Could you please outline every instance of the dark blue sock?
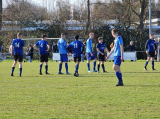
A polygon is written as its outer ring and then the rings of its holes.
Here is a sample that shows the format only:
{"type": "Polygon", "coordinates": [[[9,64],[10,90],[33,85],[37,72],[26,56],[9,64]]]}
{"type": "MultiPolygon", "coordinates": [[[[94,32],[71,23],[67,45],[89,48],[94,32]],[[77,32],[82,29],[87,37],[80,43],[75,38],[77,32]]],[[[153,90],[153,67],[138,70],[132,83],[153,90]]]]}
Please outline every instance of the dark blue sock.
{"type": "Polygon", "coordinates": [[[103,72],[105,72],[105,68],[103,63],[102,66],[103,72]]]}
{"type": "Polygon", "coordinates": [[[61,72],[62,68],[62,64],[60,62],[59,67],[59,72],[61,72]]]}
{"type": "Polygon", "coordinates": [[[42,70],[42,65],[41,63],[39,68],[40,74],[42,70]]]}
{"type": "Polygon", "coordinates": [[[78,65],[76,65],[75,68],[75,73],[78,73],[78,65]]]}
{"type": "Polygon", "coordinates": [[[19,68],[19,74],[23,73],[22,72],[22,68],[19,68]]]}
{"type": "Polygon", "coordinates": [[[118,80],[120,83],[120,75],[119,71],[115,73],[118,80]]]}
{"type": "Polygon", "coordinates": [[[147,67],[148,63],[146,60],[145,67],[147,67]]]}
{"type": "Polygon", "coordinates": [[[93,63],[93,70],[95,70],[96,64],[95,60],[93,63]]]}
{"type": "Polygon", "coordinates": [[[91,64],[87,63],[88,71],[90,70],[90,65],[91,64]]]}
{"type": "Polygon", "coordinates": [[[45,72],[48,72],[48,65],[45,65],[45,72]]]}
{"type": "Polygon", "coordinates": [[[77,72],[78,74],[79,65],[78,63],[77,68],[77,72]]]}
{"type": "Polygon", "coordinates": [[[122,77],[122,73],[119,73],[119,79],[120,77],[119,82],[123,82],[122,77]]]}
{"type": "Polygon", "coordinates": [[[152,61],[151,64],[152,64],[152,68],[154,68],[154,61],[152,61]]]}
{"type": "Polygon", "coordinates": [[[68,63],[65,63],[66,73],[68,73],[68,63]]]}
{"type": "Polygon", "coordinates": [[[100,65],[101,64],[98,64],[97,69],[99,72],[100,65]]]}
{"type": "Polygon", "coordinates": [[[12,67],[11,73],[15,73],[14,72],[15,67],[12,67]]]}

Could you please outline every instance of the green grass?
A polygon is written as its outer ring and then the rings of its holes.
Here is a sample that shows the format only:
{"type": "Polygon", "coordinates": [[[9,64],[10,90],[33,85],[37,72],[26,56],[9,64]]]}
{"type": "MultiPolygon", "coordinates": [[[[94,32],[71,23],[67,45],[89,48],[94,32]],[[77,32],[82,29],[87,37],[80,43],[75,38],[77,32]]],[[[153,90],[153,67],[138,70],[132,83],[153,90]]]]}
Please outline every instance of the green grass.
{"type": "MultiPolygon", "coordinates": [[[[143,71],[144,62],[126,62],[122,63],[122,70],[124,83],[124,87],[115,87],[117,80],[115,75],[112,69],[113,62],[106,62],[105,64],[106,70],[110,72],[108,74],[98,73],[90,73],[92,74],[87,73],[87,68],[86,63],[81,63],[79,71],[81,77],[73,77],[74,69],[74,63],[72,62],[69,63],[69,72],[73,75],[58,75],[58,63],[54,62],[49,62],[49,72],[52,75],[44,75],[40,76],[38,73],[39,66],[39,62],[28,63],[23,63],[23,73],[22,78],[18,76],[19,70],[17,65],[14,73],[14,77],[11,77],[10,74],[12,62],[10,61],[0,62],[0,119],[8,119],[12,118],[17,119],[31,118],[44,119],[65,118],[82,119],[125,119],[138,119],[140,118],[145,119],[156,118],[160,118],[160,63],[158,62],[155,63],[155,67],[158,71],[151,71],[151,62],[148,66],[148,71],[143,71]]],[[[63,64],[63,71],[65,74],[65,69],[63,64]]],[[[44,73],[44,65],[43,67],[43,75],[44,73]]]]}

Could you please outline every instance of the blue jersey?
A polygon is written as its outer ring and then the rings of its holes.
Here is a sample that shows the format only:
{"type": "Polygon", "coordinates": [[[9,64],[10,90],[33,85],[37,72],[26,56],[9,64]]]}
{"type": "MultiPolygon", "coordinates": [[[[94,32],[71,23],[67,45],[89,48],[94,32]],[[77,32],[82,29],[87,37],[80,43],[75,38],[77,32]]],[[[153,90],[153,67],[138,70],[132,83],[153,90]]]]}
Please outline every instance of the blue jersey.
{"type": "Polygon", "coordinates": [[[41,40],[39,41],[34,45],[39,46],[39,55],[45,54],[49,53],[45,50],[47,50],[48,42],[44,40],[41,40]]]}
{"type": "Polygon", "coordinates": [[[12,43],[13,49],[14,56],[15,55],[23,55],[23,51],[24,43],[21,39],[13,39],[12,43]]]}
{"type": "Polygon", "coordinates": [[[66,43],[67,42],[63,39],[59,39],[58,44],[58,49],[60,54],[67,54],[67,50],[66,47],[67,49],[66,43]]]}
{"type": "Polygon", "coordinates": [[[123,40],[122,37],[118,36],[115,38],[115,43],[114,48],[115,46],[114,52],[114,56],[121,56],[121,51],[120,44],[124,45],[123,44],[123,40]]]}
{"type": "MultiPolygon", "coordinates": [[[[98,42],[97,47],[103,54],[106,47],[105,43],[99,43],[98,42]]],[[[101,53],[97,52],[98,55],[101,53]]]]}
{"type": "Polygon", "coordinates": [[[156,44],[157,45],[155,41],[156,40],[149,39],[148,41],[147,39],[146,48],[148,52],[155,52],[156,48],[156,44]]]}
{"type": "Polygon", "coordinates": [[[74,58],[75,57],[81,57],[81,53],[83,45],[83,43],[79,41],[75,41],[71,42],[68,46],[68,48],[72,48],[74,58]]]}
{"type": "Polygon", "coordinates": [[[90,39],[88,39],[86,43],[86,52],[88,53],[93,52],[92,45],[92,40],[90,39]]]}

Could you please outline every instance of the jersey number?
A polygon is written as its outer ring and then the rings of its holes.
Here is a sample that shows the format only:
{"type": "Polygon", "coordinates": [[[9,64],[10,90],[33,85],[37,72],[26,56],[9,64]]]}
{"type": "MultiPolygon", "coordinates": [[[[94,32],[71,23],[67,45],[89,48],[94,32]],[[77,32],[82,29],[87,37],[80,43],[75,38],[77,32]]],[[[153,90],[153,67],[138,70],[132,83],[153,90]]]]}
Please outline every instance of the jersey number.
{"type": "Polygon", "coordinates": [[[78,48],[78,44],[76,44],[78,43],[74,44],[74,48],[78,48]]]}
{"type": "Polygon", "coordinates": [[[15,47],[18,47],[19,49],[19,43],[15,43],[15,47]]]}
{"type": "Polygon", "coordinates": [[[43,47],[43,43],[39,46],[42,47],[43,47]]]}

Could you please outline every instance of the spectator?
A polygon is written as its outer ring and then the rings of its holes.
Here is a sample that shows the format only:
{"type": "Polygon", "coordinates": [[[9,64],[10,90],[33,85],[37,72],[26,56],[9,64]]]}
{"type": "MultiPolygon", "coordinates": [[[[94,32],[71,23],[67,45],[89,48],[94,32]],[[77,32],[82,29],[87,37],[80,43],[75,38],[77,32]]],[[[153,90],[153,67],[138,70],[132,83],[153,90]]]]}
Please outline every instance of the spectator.
{"type": "Polygon", "coordinates": [[[54,53],[58,53],[59,51],[58,52],[58,47],[56,42],[53,42],[52,49],[53,54],[54,53]]]}
{"type": "Polygon", "coordinates": [[[28,50],[29,62],[32,63],[33,53],[33,48],[31,44],[28,45],[28,49],[27,52],[28,50]]]}
{"type": "Polygon", "coordinates": [[[84,47],[83,45],[84,49],[84,50],[82,54],[81,55],[81,61],[84,62],[84,57],[86,49],[86,42],[83,42],[84,47]]]}
{"type": "Polygon", "coordinates": [[[128,51],[135,51],[135,47],[133,43],[133,41],[131,41],[129,46],[128,47],[128,51]]]}

